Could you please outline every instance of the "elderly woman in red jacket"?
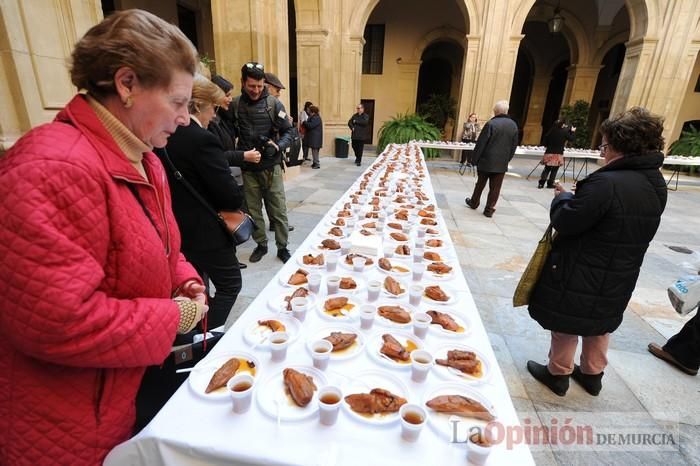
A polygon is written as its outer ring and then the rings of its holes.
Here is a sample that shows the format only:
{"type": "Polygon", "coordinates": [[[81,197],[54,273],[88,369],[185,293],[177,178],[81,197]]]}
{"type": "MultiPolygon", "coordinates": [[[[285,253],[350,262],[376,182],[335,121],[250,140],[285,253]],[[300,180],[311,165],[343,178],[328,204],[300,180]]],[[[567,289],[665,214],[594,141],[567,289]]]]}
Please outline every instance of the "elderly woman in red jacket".
{"type": "Polygon", "coordinates": [[[176,333],[191,331],[206,310],[204,288],[197,274],[180,253],[180,235],[171,209],[169,191],[163,167],[151,149],[164,146],[178,126],[190,123],[187,107],[197,62],[196,50],[180,30],[149,13],[137,10],[116,12],[92,29],[77,43],[72,55],[71,82],[86,93],[75,96],[51,123],[33,129],[14,145],[0,162],[0,293],[3,297],[0,322],[0,464],[29,465],[56,463],[76,465],[100,464],[110,449],[130,436],[135,419],[135,397],[146,366],[160,364],[170,352],[176,333]]]}

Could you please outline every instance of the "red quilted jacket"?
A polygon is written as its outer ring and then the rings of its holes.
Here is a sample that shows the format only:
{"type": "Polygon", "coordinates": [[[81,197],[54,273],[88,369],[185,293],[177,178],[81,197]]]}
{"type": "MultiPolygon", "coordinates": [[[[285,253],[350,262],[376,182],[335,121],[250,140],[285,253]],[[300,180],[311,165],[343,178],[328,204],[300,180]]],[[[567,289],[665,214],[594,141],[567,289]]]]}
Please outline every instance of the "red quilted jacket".
{"type": "Polygon", "coordinates": [[[175,288],[198,275],[179,252],[180,236],[170,205],[169,191],[162,165],[153,153],[146,154],[143,163],[151,183],[144,181],[122,153],[81,95],[75,97],[52,123],[35,128],[19,140],[0,162],[0,465],[77,465],[100,464],[111,448],[129,438],[135,419],[135,396],[146,366],[160,364],[170,351],[179,321],[178,307],[170,298],[175,288]],[[147,217],[132,189],[139,195],[152,220],[147,217]]]}

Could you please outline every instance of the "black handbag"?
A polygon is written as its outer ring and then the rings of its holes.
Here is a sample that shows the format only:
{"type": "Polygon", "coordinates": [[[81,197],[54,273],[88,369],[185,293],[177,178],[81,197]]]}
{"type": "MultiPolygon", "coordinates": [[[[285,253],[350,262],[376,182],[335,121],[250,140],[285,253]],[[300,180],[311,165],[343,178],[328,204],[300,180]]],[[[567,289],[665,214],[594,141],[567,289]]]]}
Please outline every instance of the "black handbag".
{"type": "Polygon", "coordinates": [[[202,341],[176,347],[168,356],[161,366],[149,366],[144,374],[136,399],[136,423],[134,433],[138,432],[149,423],[188,377],[189,373],[176,373],[177,369],[191,368],[205,357],[223,336],[224,332],[211,332],[212,336],[206,340],[206,344],[202,341]]]}
{"type": "Polygon", "coordinates": [[[194,188],[184,177],[180,171],[175,166],[169,157],[167,152],[164,147],[161,151],[162,157],[175,178],[179,182],[214,216],[230,237],[234,245],[239,245],[249,240],[257,227],[251,216],[241,210],[217,212],[194,188]]]}

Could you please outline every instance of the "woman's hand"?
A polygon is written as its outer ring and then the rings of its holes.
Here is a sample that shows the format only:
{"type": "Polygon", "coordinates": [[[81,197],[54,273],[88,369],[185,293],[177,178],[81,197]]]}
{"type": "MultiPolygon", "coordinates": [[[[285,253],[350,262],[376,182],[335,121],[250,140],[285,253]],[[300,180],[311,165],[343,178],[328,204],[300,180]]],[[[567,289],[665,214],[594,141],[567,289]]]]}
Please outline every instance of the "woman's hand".
{"type": "Polygon", "coordinates": [[[554,195],[557,196],[560,194],[567,192],[565,188],[559,183],[557,182],[554,187],[554,195]]]}
{"type": "Polygon", "coordinates": [[[203,305],[206,305],[207,300],[206,295],[206,289],[204,285],[195,280],[189,280],[182,285],[177,293],[174,297],[184,297],[203,305]]]}
{"type": "Polygon", "coordinates": [[[259,163],[261,158],[261,156],[260,152],[255,149],[247,151],[244,152],[244,160],[245,162],[254,163],[259,163]]]}

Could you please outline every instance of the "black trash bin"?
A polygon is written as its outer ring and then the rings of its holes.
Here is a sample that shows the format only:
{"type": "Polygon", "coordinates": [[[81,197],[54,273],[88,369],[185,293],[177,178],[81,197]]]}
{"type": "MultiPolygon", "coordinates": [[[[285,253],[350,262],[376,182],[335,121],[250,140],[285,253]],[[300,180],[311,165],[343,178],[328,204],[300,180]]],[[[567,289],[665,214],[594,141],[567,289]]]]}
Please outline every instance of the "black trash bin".
{"type": "Polygon", "coordinates": [[[348,158],[350,141],[350,137],[335,137],[335,158],[348,158]]]}

